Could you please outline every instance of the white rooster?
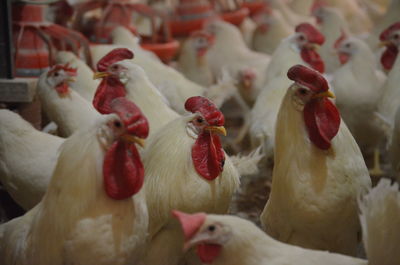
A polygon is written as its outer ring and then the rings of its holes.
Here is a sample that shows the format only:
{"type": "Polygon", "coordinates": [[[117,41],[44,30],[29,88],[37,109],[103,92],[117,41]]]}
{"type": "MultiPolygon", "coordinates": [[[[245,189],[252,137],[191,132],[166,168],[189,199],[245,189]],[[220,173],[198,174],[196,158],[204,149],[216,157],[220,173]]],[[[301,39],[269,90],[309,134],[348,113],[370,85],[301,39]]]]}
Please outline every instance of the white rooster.
{"type": "Polygon", "coordinates": [[[356,254],[360,230],[358,217],[357,198],[371,186],[371,182],[368,171],[359,148],[350,132],[341,120],[340,115],[336,107],[328,98],[334,96],[329,90],[328,83],[320,73],[302,65],[295,65],[288,72],[288,78],[295,81],[288,89],[281,105],[277,119],[275,143],[275,163],[273,171],[271,192],[270,197],[260,217],[263,226],[269,235],[283,242],[314,249],[327,250],[338,253],[352,255],[356,254]]]}
{"type": "Polygon", "coordinates": [[[144,190],[140,191],[144,180],[144,172],[140,157],[134,144],[127,140],[139,142],[148,135],[148,126],[145,118],[134,104],[120,97],[111,103],[110,107],[118,116],[114,114],[98,118],[94,124],[78,131],[63,144],[49,187],[42,201],[34,208],[21,217],[12,220],[0,226],[0,263],[4,265],[18,264],[23,265],[33,264],[48,265],[77,264],[116,265],[135,264],[142,260],[147,234],[148,218],[144,190]]]}
{"type": "Polygon", "coordinates": [[[38,131],[30,124],[15,113],[7,110],[0,110],[0,180],[4,187],[14,200],[27,211],[39,202],[45,193],[58,157],[58,149],[64,141],[62,138],[38,131]]]}
{"type": "Polygon", "coordinates": [[[173,208],[191,212],[203,211],[213,213],[226,213],[228,209],[233,194],[239,186],[239,174],[234,165],[222,148],[219,134],[225,135],[224,116],[211,101],[202,97],[192,97],[187,100],[185,107],[190,113],[172,121],[150,139],[143,158],[145,164],[146,176],[145,184],[146,192],[146,199],[149,211],[149,226],[150,244],[145,264],[155,265],[171,265],[176,264],[182,259],[183,255],[181,248],[182,241],[179,226],[171,220],[170,213],[173,208]]]}
{"type": "Polygon", "coordinates": [[[67,65],[54,65],[51,69],[43,73],[40,77],[37,86],[39,98],[44,111],[49,118],[51,120],[57,124],[59,135],[65,137],[69,136],[84,124],[91,124],[99,115],[92,105],[75,91],[70,88],[68,83],[72,81],[71,79],[76,76],[76,69],[71,68],[67,65]]]}
{"type": "Polygon", "coordinates": [[[340,111],[343,119],[363,152],[367,155],[375,152],[375,163],[373,169],[369,172],[373,175],[382,175],[383,173],[379,164],[379,153],[378,148],[382,137],[385,133],[380,122],[374,116],[377,109],[377,103],[382,93],[382,87],[386,78],[385,74],[376,69],[375,55],[366,43],[359,39],[352,37],[348,38],[340,38],[336,44],[337,52],[341,62],[342,66],[333,73],[331,84],[337,97],[336,104],[340,111]]]}

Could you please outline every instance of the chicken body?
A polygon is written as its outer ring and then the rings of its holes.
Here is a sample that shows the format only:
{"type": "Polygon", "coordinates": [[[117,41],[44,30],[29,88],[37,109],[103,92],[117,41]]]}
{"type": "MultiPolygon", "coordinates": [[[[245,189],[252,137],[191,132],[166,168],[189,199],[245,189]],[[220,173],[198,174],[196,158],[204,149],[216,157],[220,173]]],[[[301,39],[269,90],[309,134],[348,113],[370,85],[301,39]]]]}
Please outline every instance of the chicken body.
{"type": "Polygon", "coordinates": [[[213,180],[207,180],[198,174],[195,168],[191,153],[197,137],[192,131],[189,122],[195,118],[197,114],[190,114],[174,120],[153,136],[148,145],[144,156],[146,175],[145,185],[146,193],[146,199],[149,211],[149,225],[150,245],[145,263],[153,265],[159,264],[166,265],[177,264],[183,258],[182,245],[183,240],[179,226],[176,222],[172,222],[170,213],[172,209],[180,209],[189,212],[203,211],[213,213],[227,213],[231,199],[239,184],[239,174],[227,155],[221,176],[213,180]]]}
{"type": "Polygon", "coordinates": [[[61,64],[69,64],[70,67],[77,69],[76,81],[70,83],[70,87],[77,92],[85,99],[89,102],[92,102],[94,95],[99,84],[98,80],[93,80],[93,72],[91,68],[83,61],[77,57],[72,52],[64,51],[59,51],[55,59],[56,63],[61,64]]]}
{"type": "Polygon", "coordinates": [[[289,88],[282,102],[277,119],[275,142],[275,163],[273,171],[272,186],[270,197],[261,216],[262,223],[268,234],[283,242],[313,249],[326,250],[343,254],[356,255],[360,226],[357,214],[357,197],[371,186],[371,182],[368,171],[359,148],[345,124],[341,121],[338,133],[332,140],[330,149],[325,150],[321,149],[311,142],[308,136],[303,116],[303,107],[297,96],[297,83],[289,88]]]}
{"type": "Polygon", "coordinates": [[[65,92],[59,92],[56,87],[60,84],[63,83],[68,76],[63,70],[48,74],[50,70],[41,75],[38,82],[38,94],[44,111],[49,118],[51,120],[57,124],[59,136],[68,137],[83,125],[92,123],[100,114],[95,110],[91,104],[76,92],[68,87],[67,87],[65,92]]]}
{"type": "Polygon", "coordinates": [[[289,5],[292,10],[298,14],[305,16],[310,16],[311,10],[313,5],[315,1],[313,0],[292,0],[289,5]]]}
{"type": "Polygon", "coordinates": [[[0,180],[7,191],[16,202],[26,210],[31,209],[40,201],[46,190],[58,157],[58,149],[64,141],[64,139],[38,131],[34,128],[17,114],[7,110],[0,110],[0,180]]]}
{"type": "Polygon", "coordinates": [[[382,178],[378,184],[359,202],[360,210],[360,218],[363,235],[363,241],[367,254],[368,260],[370,265],[397,265],[400,259],[400,232],[398,228],[400,224],[400,195],[398,183],[391,184],[389,179],[382,178]]]}
{"type": "Polygon", "coordinates": [[[306,22],[310,23],[314,23],[314,19],[311,16],[298,14],[292,11],[292,10],[285,1],[275,0],[268,0],[268,1],[272,8],[279,10],[279,11],[284,17],[287,22],[288,23],[293,27],[297,26],[298,24],[306,22]]]}
{"type": "Polygon", "coordinates": [[[272,54],[282,41],[284,39],[293,33],[293,27],[286,22],[281,14],[278,10],[272,10],[271,14],[266,14],[259,18],[256,29],[254,32],[252,44],[255,51],[262,52],[268,54],[272,54]]]}
{"type": "Polygon", "coordinates": [[[377,70],[375,66],[375,56],[366,43],[361,40],[354,38],[347,38],[341,42],[338,48],[338,52],[345,56],[349,57],[348,62],[342,65],[333,75],[333,79],[331,83],[337,98],[336,103],[340,111],[342,117],[361,149],[366,152],[370,152],[377,148],[384,132],[381,125],[376,119],[372,119],[377,108],[377,104],[382,92],[382,87],[386,77],[383,73],[377,70]]]}
{"type": "Polygon", "coordinates": [[[129,61],[124,61],[119,63],[121,65],[127,69],[126,76],[125,88],[127,92],[127,98],[137,104],[141,110],[148,119],[150,127],[150,137],[169,122],[180,116],[166,104],[165,100],[155,86],[152,84],[143,68],[129,61]]]}
{"type": "Polygon", "coordinates": [[[71,137],[63,144],[59,158],[46,194],[41,202],[34,208],[24,215],[0,226],[0,262],[5,265],[18,264],[22,265],[27,264],[56,265],[69,264],[84,265],[97,264],[137,264],[141,259],[141,255],[144,249],[148,219],[143,190],[131,198],[123,200],[114,200],[107,195],[103,187],[103,159],[105,155],[105,144],[108,148],[115,139],[118,129],[109,127],[115,122],[121,122],[115,114],[99,118],[90,128],[80,130],[71,137]]]}

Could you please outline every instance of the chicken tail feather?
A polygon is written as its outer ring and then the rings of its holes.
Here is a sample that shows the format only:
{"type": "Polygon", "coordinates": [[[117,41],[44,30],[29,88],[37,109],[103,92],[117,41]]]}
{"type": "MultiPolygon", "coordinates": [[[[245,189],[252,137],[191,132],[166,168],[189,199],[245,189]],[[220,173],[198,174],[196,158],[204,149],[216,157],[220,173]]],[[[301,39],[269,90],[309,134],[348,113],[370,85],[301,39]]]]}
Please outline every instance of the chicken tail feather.
{"type": "Polygon", "coordinates": [[[235,156],[231,156],[230,159],[231,157],[232,162],[238,171],[241,176],[246,175],[253,175],[258,173],[259,171],[258,164],[263,157],[264,157],[264,153],[262,151],[262,146],[260,146],[254,150],[249,154],[245,156],[239,154],[235,156]]]}
{"type": "Polygon", "coordinates": [[[360,217],[363,235],[363,240],[369,262],[370,265],[393,265],[398,264],[400,257],[400,195],[398,183],[391,184],[390,179],[381,179],[377,186],[370,191],[359,203],[361,212],[360,217]]]}

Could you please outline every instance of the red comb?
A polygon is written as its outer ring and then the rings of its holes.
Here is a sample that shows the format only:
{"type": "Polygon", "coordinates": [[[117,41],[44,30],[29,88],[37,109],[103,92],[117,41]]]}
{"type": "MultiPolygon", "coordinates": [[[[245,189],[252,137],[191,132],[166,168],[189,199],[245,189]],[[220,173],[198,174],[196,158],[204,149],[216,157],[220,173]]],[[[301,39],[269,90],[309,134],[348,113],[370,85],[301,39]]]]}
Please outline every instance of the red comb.
{"type": "Polygon", "coordinates": [[[321,45],[324,43],[325,39],[325,38],[321,32],[312,25],[308,23],[302,23],[295,27],[295,32],[300,32],[306,35],[307,38],[309,42],[314,43],[321,45]]]}
{"type": "Polygon", "coordinates": [[[309,88],[315,92],[323,92],[329,90],[329,87],[327,82],[323,76],[318,72],[314,70],[303,65],[299,65],[299,64],[294,66],[289,69],[287,75],[289,79],[294,81],[299,84],[305,86],[309,88]]]}
{"type": "Polygon", "coordinates": [[[200,112],[209,124],[215,126],[223,126],[224,122],[224,116],[220,110],[208,99],[204,97],[199,96],[195,96],[188,99],[185,103],[185,109],[193,113],[200,112]]]}
{"type": "Polygon", "coordinates": [[[314,2],[311,8],[311,13],[313,13],[320,8],[327,6],[327,3],[324,1],[314,1],[314,2]]]}
{"type": "Polygon", "coordinates": [[[188,214],[175,210],[173,210],[172,213],[173,216],[178,219],[182,227],[183,233],[184,231],[185,240],[189,240],[194,235],[203,224],[206,218],[206,214],[204,213],[188,214]]]}
{"type": "Polygon", "coordinates": [[[400,30],[400,22],[397,22],[393,24],[387,28],[382,32],[380,36],[380,40],[383,41],[387,40],[389,36],[390,36],[393,31],[400,30]]]}
{"type": "Polygon", "coordinates": [[[123,97],[119,97],[112,100],[110,105],[112,112],[118,115],[125,125],[128,132],[133,134],[142,138],[146,138],[149,133],[149,127],[148,122],[146,118],[141,111],[137,105],[131,101],[123,97]]]}
{"type": "Polygon", "coordinates": [[[347,38],[347,34],[342,30],[344,29],[341,29],[341,33],[340,37],[336,40],[334,44],[334,48],[337,49],[343,41],[347,38]]]}
{"type": "Polygon", "coordinates": [[[71,68],[69,67],[69,63],[67,63],[64,65],[58,64],[51,67],[51,68],[48,72],[47,76],[50,76],[51,74],[60,70],[63,70],[71,76],[76,76],[77,74],[77,69],[75,68],[71,68]]]}
{"type": "Polygon", "coordinates": [[[97,70],[101,72],[106,71],[107,67],[117,62],[127,59],[131,59],[135,56],[134,55],[132,51],[126,48],[116,48],[111,51],[102,58],[97,64],[97,70]]]}

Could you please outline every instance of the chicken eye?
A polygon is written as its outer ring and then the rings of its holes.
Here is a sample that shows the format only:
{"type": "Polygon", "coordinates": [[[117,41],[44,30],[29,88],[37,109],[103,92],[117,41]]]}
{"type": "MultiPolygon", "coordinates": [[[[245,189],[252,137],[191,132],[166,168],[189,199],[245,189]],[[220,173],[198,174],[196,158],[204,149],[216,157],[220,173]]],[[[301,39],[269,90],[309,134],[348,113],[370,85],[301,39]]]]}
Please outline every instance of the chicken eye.
{"type": "Polygon", "coordinates": [[[346,48],[350,48],[351,46],[350,42],[349,44],[348,42],[345,46],[346,48]]]}
{"type": "Polygon", "coordinates": [[[201,123],[200,124],[204,122],[204,119],[200,117],[199,117],[196,119],[197,123],[201,123]]]}
{"type": "Polygon", "coordinates": [[[305,40],[305,37],[302,35],[301,34],[298,38],[298,40],[303,41],[305,40]]]}
{"type": "Polygon", "coordinates": [[[393,38],[396,40],[400,38],[399,34],[395,33],[397,34],[394,34],[393,38]]]}
{"type": "Polygon", "coordinates": [[[301,95],[303,95],[304,96],[308,94],[308,90],[304,88],[303,88],[299,89],[300,96],[301,95]]]}
{"type": "Polygon", "coordinates": [[[118,70],[118,65],[113,65],[111,68],[111,70],[116,71],[118,70]]]}
{"type": "Polygon", "coordinates": [[[121,128],[122,126],[121,122],[120,121],[116,121],[115,120],[114,125],[116,128],[121,128]]]}
{"type": "Polygon", "coordinates": [[[54,74],[54,77],[58,77],[59,75],[58,71],[57,73],[56,71],[54,74]]]}
{"type": "Polygon", "coordinates": [[[216,229],[215,225],[211,225],[207,227],[207,230],[211,232],[215,231],[216,229]]]}

